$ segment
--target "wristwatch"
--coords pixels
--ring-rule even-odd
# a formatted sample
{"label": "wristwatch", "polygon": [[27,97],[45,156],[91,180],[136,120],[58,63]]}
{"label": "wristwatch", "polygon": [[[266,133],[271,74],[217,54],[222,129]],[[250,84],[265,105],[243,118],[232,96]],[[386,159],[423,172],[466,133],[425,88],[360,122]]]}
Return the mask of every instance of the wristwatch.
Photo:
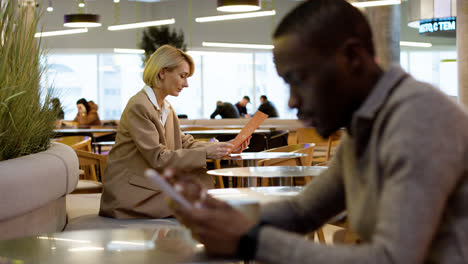
{"label": "wristwatch", "polygon": [[259,233],[262,227],[263,227],[268,223],[266,223],[262,221],[253,227],[245,234],[240,238],[238,247],[237,254],[240,257],[244,260],[253,260],[257,251],[258,241],[259,237]]}

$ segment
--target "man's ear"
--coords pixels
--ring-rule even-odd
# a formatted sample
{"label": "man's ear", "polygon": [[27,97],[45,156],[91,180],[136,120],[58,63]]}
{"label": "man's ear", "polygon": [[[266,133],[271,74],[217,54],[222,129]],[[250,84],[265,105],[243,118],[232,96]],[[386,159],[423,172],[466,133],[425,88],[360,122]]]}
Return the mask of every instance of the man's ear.
{"label": "man's ear", "polygon": [[365,50],[362,44],[362,42],[355,38],[350,38],[345,41],[344,42],[342,46],[343,52],[344,58],[345,56],[345,61],[347,68],[353,72],[358,72],[362,70],[362,67],[364,63]]}

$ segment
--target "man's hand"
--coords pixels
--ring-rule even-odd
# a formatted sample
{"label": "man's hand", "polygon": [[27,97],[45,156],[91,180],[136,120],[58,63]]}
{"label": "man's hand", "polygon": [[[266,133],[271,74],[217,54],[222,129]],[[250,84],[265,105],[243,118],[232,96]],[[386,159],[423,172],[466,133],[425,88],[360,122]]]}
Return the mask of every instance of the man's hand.
{"label": "man's hand", "polygon": [[209,253],[215,255],[234,256],[238,248],[240,238],[250,230],[254,225],[244,214],[222,201],[218,200],[207,194],[206,190],[200,182],[191,175],[185,172],[168,169],[163,174],[169,183],[173,184],[175,189],[194,205],[192,209],[186,209],[179,206],[174,201],[170,201],[170,206],[174,211],[177,218],[181,223],[191,229],[193,237],[205,245],[205,250]]}
{"label": "man's hand", "polygon": [[205,249],[207,253],[214,255],[231,256],[235,256],[237,251],[240,238],[249,231],[254,225],[246,216],[226,203],[216,199],[209,195],[206,195],[204,200],[197,204],[198,206],[191,210],[187,210],[183,208],[177,208],[175,215],[182,220],[185,225],[190,228],[195,239],[196,239],[205,245]]}

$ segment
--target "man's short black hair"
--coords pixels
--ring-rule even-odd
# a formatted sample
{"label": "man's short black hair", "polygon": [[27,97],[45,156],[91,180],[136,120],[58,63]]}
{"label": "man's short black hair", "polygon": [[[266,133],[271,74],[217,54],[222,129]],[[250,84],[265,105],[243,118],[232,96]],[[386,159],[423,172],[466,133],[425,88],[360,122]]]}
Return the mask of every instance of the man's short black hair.
{"label": "man's short black hair", "polygon": [[276,38],[292,33],[297,34],[304,41],[304,45],[310,45],[318,49],[322,52],[327,52],[327,54],[331,54],[346,40],[353,37],[359,39],[371,56],[375,56],[375,52],[372,40],[372,33],[369,24],[363,14],[356,8],[344,0],[309,0],[295,7],[281,22],[275,31],[273,37]]}
{"label": "man's short black hair", "polygon": [[250,101],[250,100],[249,96],[244,96],[243,99],[246,99],[249,103]]}
{"label": "man's short black hair", "polygon": [[260,99],[267,100],[267,96],[266,95],[262,95],[261,94]]}

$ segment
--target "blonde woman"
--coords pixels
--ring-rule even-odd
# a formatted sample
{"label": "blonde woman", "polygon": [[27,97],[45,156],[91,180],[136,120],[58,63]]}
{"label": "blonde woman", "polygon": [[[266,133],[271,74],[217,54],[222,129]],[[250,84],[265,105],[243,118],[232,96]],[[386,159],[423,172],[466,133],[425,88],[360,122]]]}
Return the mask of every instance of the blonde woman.
{"label": "blonde woman", "polygon": [[[161,218],[170,216],[171,212],[167,206],[164,196],[157,185],[144,177],[144,170],[150,167],[159,170],[169,167],[190,170],[201,170],[195,175],[209,188],[213,186],[212,178],[204,173],[207,158],[214,159],[220,158],[228,154],[233,146],[228,143],[215,143],[201,142],[194,140],[192,136],[186,135],[181,131],[178,118],[172,107],[165,99],[169,95],[177,97],[182,90],[188,86],[187,79],[194,73],[194,64],[192,58],[181,50],[168,45],[164,45],[155,51],[147,62],[143,74],[144,88],[130,99],[122,115],[116,138],[116,144],[109,153],[106,170],[103,178],[104,188],[101,200],[100,215],[117,218]],[[247,141],[236,151],[241,151],[247,147]]]}

